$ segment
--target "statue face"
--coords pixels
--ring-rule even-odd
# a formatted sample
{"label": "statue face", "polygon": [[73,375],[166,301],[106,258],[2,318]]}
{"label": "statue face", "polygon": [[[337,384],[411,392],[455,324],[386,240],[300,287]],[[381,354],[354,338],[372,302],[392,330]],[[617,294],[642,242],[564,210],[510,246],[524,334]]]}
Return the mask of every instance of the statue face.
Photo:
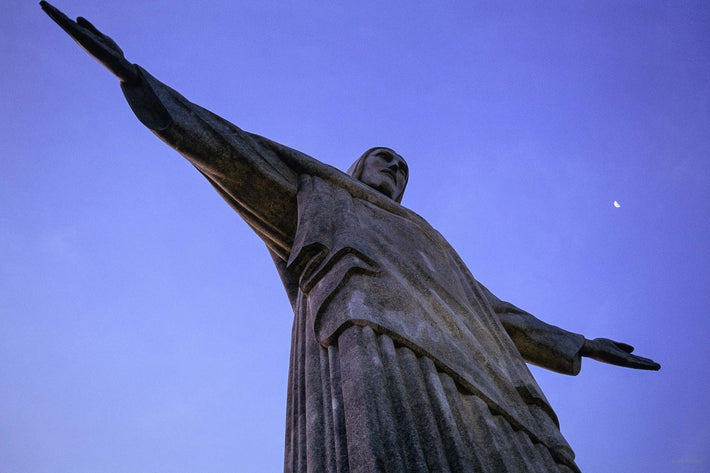
{"label": "statue face", "polygon": [[369,186],[377,190],[388,197],[394,199],[402,194],[406,185],[408,177],[408,166],[402,157],[393,151],[385,148],[377,148],[370,153],[365,159],[363,170],[359,180]]}

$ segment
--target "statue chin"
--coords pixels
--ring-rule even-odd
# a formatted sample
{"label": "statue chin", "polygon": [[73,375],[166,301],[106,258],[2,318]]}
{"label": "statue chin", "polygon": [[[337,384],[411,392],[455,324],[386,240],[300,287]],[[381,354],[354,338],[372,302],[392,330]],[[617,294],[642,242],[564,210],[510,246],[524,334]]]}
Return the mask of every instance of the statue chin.
{"label": "statue chin", "polygon": [[391,186],[384,184],[379,186],[374,189],[391,199],[395,198],[394,197],[394,192]]}
{"label": "statue chin", "polygon": [[394,199],[394,189],[391,183],[388,180],[382,179],[375,183],[374,183],[363,180],[361,181],[369,187],[373,189],[391,199]]}

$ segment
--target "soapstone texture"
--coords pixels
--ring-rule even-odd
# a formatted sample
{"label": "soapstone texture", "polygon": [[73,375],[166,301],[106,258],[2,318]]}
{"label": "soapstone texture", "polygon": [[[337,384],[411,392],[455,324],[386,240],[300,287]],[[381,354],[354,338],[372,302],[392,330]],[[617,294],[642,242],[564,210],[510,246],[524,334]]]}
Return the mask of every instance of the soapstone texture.
{"label": "soapstone texture", "polygon": [[288,472],[540,472],[578,472],[573,452],[560,432],[557,417],[526,366],[526,361],[570,376],[579,373],[582,356],[621,366],[657,370],[660,364],[632,354],[632,346],[606,339],[591,340],[548,324],[496,296],[478,282],[447,241],[420,216],[400,204],[410,174],[406,162],[396,151],[383,147],[369,149],[344,173],[294,149],[245,131],[188,100],[138,66],[127,61],[117,44],[81,17],[75,22],[47,3],[40,2],[46,13],[90,54],[120,79],[125,98],[140,121],[193,165],[264,242],[280,276],[294,312],[287,404],[284,470]]}

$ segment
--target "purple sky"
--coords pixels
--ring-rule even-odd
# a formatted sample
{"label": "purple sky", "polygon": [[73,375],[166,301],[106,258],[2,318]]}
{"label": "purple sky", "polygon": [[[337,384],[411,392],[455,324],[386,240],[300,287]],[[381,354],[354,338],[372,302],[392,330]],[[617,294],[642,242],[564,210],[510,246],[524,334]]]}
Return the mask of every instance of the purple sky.
{"label": "purple sky", "polygon": [[[575,2],[378,2],[274,1],[242,2],[57,0],[56,6],[71,16],[84,15],[119,43],[128,57],[191,99],[239,125],[344,169],[364,150],[375,145],[391,146],[407,158],[412,176],[403,204],[422,215],[452,243],[476,277],[500,297],[570,331],[626,341],[664,366],[660,372],[639,372],[586,361],[578,378],[532,369],[560,418],[562,428],[584,472],[701,473],[710,470],[709,346],[710,258],[710,2],[613,1]],[[190,165],[141,126],[123,100],[116,80],[82,51],[30,1],[6,4],[0,17],[2,184],[0,188],[0,469],[3,473],[272,472],[281,470],[291,313],[287,299],[263,244]]]}

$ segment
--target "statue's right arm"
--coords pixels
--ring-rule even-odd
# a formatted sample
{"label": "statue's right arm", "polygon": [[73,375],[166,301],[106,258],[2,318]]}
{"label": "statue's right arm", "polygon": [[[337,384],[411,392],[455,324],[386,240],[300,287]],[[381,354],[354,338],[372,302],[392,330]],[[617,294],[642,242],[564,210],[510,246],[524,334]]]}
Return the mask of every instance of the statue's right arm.
{"label": "statue's right arm", "polygon": [[139,120],[164,141],[179,152],[196,167],[278,256],[287,259],[296,226],[296,194],[298,178],[297,163],[310,158],[296,151],[256,135],[245,132],[222,118],[190,102],[139,67],[127,61],[117,44],[80,16],[75,22],[45,1],[41,1],[42,9],[87,52],[119,78],[126,99]]}
{"label": "statue's right arm", "polygon": [[121,84],[126,99],[139,120],[165,142],[177,151],[202,173],[221,195],[267,244],[269,248],[283,259],[287,259],[295,235],[297,212],[296,198],[298,178],[295,162],[306,155],[259,136],[244,131],[229,122],[201,107],[190,102],[178,93],[157,80],[141,68],[137,68],[141,80]]}

